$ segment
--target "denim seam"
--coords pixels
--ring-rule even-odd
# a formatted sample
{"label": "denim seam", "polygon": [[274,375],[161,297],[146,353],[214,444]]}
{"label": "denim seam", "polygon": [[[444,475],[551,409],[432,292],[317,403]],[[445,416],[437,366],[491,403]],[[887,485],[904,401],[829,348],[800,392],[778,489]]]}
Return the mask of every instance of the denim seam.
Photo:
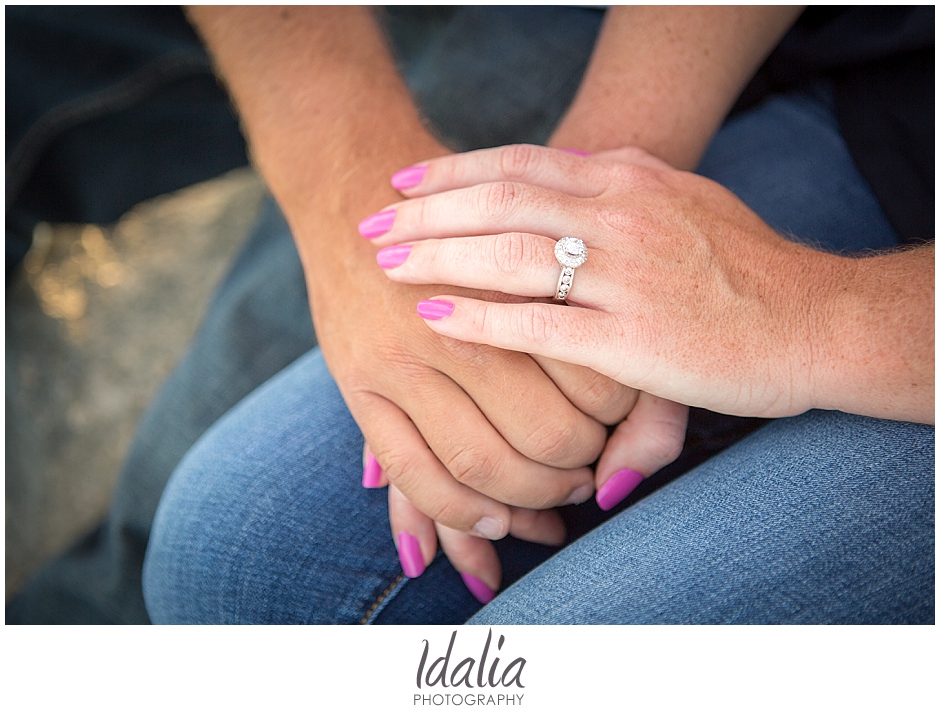
{"label": "denim seam", "polygon": [[401,586],[401,583],[406,579],[404,574],[399,574],[396,578],[376,599],[370,608],[360,620],[360,625],[371,625],[375,617],[391,599]]}
{"label": "denim seam", "polygon": [[39,161],[46,146],[66,129],[98,117],[129,108],[153,91],[174,81],[205,72],[212,73],[211,65],[207,57],[191,51],[161,57],[148,63],[130,75],[111,85],[87,95],[81,96],[54,107],[38,118],[13,150],[6,164],[6,207],[11,205],[33,169]]}

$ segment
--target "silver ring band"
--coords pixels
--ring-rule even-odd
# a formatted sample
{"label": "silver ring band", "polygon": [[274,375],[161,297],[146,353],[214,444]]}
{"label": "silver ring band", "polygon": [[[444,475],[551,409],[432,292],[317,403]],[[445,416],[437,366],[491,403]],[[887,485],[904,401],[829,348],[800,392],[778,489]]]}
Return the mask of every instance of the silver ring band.
{"label": "silver ring band", "polygon": [[574,275],[574,268],[568,267],[563,267],[559,276],[556,288],[555,300],[560,301],[565,301],[572,284]]}
{"label": "silver ring band", "polygon": [[582,240],[574,237],[564,237],[555,244],[555,256],[562,268],[557,282],[554,300],[565,303],[573,282],[575,269],[584,264],[587,259],[587,248]]}

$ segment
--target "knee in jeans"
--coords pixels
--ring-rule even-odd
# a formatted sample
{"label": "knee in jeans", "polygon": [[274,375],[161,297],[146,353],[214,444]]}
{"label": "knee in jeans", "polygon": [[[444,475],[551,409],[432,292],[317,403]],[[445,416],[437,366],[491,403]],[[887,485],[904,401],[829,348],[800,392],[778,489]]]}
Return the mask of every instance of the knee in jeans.
{"label": "knee in jeans", "polygon": [[206,489],[198,490],[178,481],[191,479],[186,460],[178,468],[159,505],[150,536],[143,572],[143,591],[148,612],[153,623],[170,624],[201,623],[225,623],[218,613],[228,606],[221,597],[225,588],[219,573],[219,541],[229,534],[220,529],[218,522],[208,519],[202,502],[209,493]]}

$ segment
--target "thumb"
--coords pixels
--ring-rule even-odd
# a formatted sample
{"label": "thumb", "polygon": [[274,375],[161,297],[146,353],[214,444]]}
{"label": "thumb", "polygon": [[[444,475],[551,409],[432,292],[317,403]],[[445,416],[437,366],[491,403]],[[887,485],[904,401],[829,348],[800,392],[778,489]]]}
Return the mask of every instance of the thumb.
{"label": "thumb", "polygon": [[646,478],[677,459],[683,448],[688,418],[688,407],[641,391],[636,404],[627,418],[620,424],[609,438],[598,464],[596,473],[597,503],[604,510],[610,510],[624,499]]}

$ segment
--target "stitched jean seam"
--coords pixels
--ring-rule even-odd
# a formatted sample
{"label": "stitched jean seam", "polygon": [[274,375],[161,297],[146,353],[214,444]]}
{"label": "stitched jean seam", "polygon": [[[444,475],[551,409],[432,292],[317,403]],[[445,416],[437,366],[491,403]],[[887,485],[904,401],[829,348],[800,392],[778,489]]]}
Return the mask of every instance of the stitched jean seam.
{"label": "stitched jean seam", "polygon": [[[379,615],[386,609],[391,601],[398,596],[398,595],[411,579],[403,574],[399,574],[395,581],[380,594],[370,608],[362,618],[359,623],[365,625],[370,625],[374,624]],[[431,563],[432,565],[445,555],[443,551],[439,549]]]}
{"label": "stitched jean seam", "polygon": [[359,623],[361,625],[372,625],[375,619],[381,610],[385,608],[390,600],[395,597],[404,584],[409,579],[403,574],[399,574],[396,578],[375,600],[368,611],[364,614]]}

